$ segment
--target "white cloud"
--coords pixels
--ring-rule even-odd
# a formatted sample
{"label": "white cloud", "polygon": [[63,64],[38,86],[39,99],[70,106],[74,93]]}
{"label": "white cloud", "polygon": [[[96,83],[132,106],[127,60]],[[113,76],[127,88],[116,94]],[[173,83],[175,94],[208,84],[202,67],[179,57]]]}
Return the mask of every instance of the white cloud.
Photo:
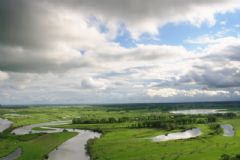
{"label": "white cloud", "polygon": [[[187,73],[180,77],[180,82],[187,82],[205,85],[209,87],[218,88],[239,87],[240,83],[239,78],[240,80],[240,62],[239,64],[240,58],[239,52],[240,44],[240,39],[237,37],[224,37],[222,38],[208,38],[200,40],[198,37],[199,42],[209,44],[198,53],[195,61],[190,65],[191,67]],[[198,40],[194,41],[197,42]]]}
{"label": "white cloud", "polygon": [[157,89],[159,90],[154,89],[150,89],[147,91],[147,95],[149,95],[151,97],[159,96],[160,97],[170,97],[175,96],[179,94],[179,90],[178,90],[171,88],[164,88],[162,89]]}
{"label": "white cloud", "polygon": [[234,95],[239,96],[240,96],[240,91],[234,91]]}
{"label": "white cloud", "polygon": [[[216,22],[215,17],[214,17],[216,13],[221,13],[232,12],[235,10],[240,8],[239,1],[237,0],[223,0],[219,1],[211,0],[203,0],[199,1],[189,0],[180,1],[176,0],[168,1],[170,0],[151,0],[147,1],[143,0],[134,1],[124,0],[119,1],[117,0],[104,0],[100,3],[96,0],[87,1],[83,0],[71,0],[64,4],[69,7],[74,7],[87,13],[93,15],[98,15],[108,23],[125,23],[132,33],[133,37],[137,38],[141,33],[146,32],[153,34],[158,33],[158,27],[170,22],[176,23],[184,21],[187,21],[199,27],[202,23],[206,22],[210,25],[214,25]],[[64,1],[58,1],[61,6]]]}
{"label": "white cloud", "polygon": [[104,79],[98,79],[88,78],[84,78],[81,83],[81,87],[84,89],[100,89],[102,90],[107,89],[105,88],[109,85],[109,81]]}
{"label": "white cloud", "polygon": [[[215,97],[224,95],[227,97],[229,92],[234,86],[237,90],[240,86],[239,80],[240,76],[239,51],[240,42],[238,37],[225,37],[224,32],[213,35],[208,34],[186,41],[193,44],[203,44],[207,46],[193,52],[181,45],[154,44],[150,45],[138,44],[132,48],[124,48],[114,41],[120,26],[125,25],[135,39],[142,33],[158,34],[159,27],[169,23],[189,22],[197,27],[206,22],[213,26],[216,22],[214,15],[218,13],[233,12],[239,7],[239,0],[204,0],[200,1],[188,0],[181,1],[177,0],[152,0],[148,1],[142,0],[137,1],[129,0],[104,0],[100,2],[96,0],[71,0],[67,1],[55,0],[38,1],[34,0],[4,0],[0,6],[1,13],[0,18],[0,29],[0,79],[1,83],[0,90],[0,100],[6,102],[20,102],[27,99],[32,102],[51,102],[66,101],[71,103],[76,102],[85,102],[93,100],[100,101],[117,100],[121,102],[121,100],[146,100],[150,97],[176,97],[180,96],[191,97],[208,96]],[[205,87],[210,90],[198,90]],[[104,32],[101,27],[106,27]]]}
{"label": "white cloud", "polygon": [[182,96],[191,97],[199,95],[208,96],[227,96],[229,95],[229,91],[221,90],[205,90],[193,89],[187,90],[183,89],[167,88],[163,88],[159,89],[151,89],[147,90],[147,95],[149,95],[151,97],[165,97]]}
{"label": "white cloud", "polygon": [[9,77],[8,73],[0,71],[0,82],[8,79]]}

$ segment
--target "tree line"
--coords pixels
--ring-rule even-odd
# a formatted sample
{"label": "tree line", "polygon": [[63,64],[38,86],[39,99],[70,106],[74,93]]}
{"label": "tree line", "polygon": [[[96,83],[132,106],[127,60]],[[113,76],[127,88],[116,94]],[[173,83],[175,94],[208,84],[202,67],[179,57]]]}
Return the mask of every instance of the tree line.
{"label": "tree line", "polygon": [[183,129],[190,125],[195,124],[213,124],[209,127],[215,132],[213,133],[219,133],[221,129],[220,125],[216,125],[217,119],[220,118],[227,119],[231,119],[237,116],[235,113],[216,113],[218,114],[198,115],[183,115],[163,114],[153,115],[134,117],[116,117],[100,118],[96,119],[92,118],[91,119],[83,117],[81,118],[74,118],[72,121],[73,124],[89,124],[110,123],[118,123],[131,122],[130,128],[157,128],[166,130],[170,130],[179,128],[183,128]]}
{"label": "tree line", "polygon": [[130,118],[128,117],[122,117],[118,118],[112,117],[108,117],[110,118],[95,119],[91,118],[93,119],[79,118],[75,118],[72,120],[72,124],[91,124],[106,123],[121,123],[130,121]]}

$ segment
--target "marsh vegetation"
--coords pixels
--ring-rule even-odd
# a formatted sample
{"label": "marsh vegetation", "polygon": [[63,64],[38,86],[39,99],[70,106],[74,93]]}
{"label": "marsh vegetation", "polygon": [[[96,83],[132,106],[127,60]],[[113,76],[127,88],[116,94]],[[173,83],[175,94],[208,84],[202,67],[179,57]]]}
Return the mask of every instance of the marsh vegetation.
{"label": "marsh vegetation", "polygon": [[[18,159],[23,160],[33,159],[38,160],[46,158],[59,159],[55,157],[62,154],[66,146],[76,150],[76,147],[70,143],[80,142],[82,139],[77,129],[84,130],[89,130],[101,132],[102,138],[85,141],[86,145],[86,151],[92,160],[120,160],[124,159],[129,160],[139,159],[156,160],[173,159],[184,160],[188,159],[211,160],[219,160],[227,157],[232,158],[236,158],[239,153],[240,145],[237,141],[240,141],[240,128],[239,103],[207,103],[201,104],[197,103],[195,104],[145,104],[82,106],[30,106],[18,108],[0,108],[0,118],[7,119],[12,122],[11,127],[4,130],[0,135],[0,157],[4,157],[21,148],[22,152]],[[217,112],[205,114],[201,113],[195,114],[178,114],[170,112],[181,110],[205,109],[224,110],[224,112],[218,113]],[[81,133],[88,137],[92,132],[83,132]],[[179,137],[179,133],[185,133],[184,137],[176,138]],[[168,141],[170,137],[175,137],[171,141]],[[159,142],[152,141],[155,137]],[[54,128],[60,129],[56,133]],[[28,130],[23,132],[23,128]],[[84,153],[85,155],[85,147],[83,147]],[[193,135],[191,131],[194,131]]]}

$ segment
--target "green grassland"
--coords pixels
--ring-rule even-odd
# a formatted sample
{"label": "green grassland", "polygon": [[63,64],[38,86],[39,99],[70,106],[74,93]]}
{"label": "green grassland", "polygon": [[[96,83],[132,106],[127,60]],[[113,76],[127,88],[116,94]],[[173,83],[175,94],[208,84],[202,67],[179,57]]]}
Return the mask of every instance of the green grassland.
{"label": "green grassland", "polygon": [[0,142],[0,157],[3,157],[14,151],[18,148],[21,148],[23,152],[22,151],[22,156],[18,159],[21,160],[31,160],[29,159],[39,160],[43,159],[44,155],[46,155],[53,150],[58,146],[70,138],[78,134],[74,132],[60,132],[62,133],[44,134],[31,134],[18,136],[10,135],[9,133],[5,133],[5,135],[1,135]]}
{"label": "green grassland", "polygon": [[0,157],[3,157],[16,150],[18,146],[18,144],[17,140],[9,138],[0,138]]}
{"label": "green grassland", "polygon": [[23,153],[19,160],[26,160],[35,159],[33,160],[43,159],[44,157],[44,155],[46,155],[53,150],[58,146],[68,139],[76,135],[77,135],[77,133],[69,132],[61,132],[63,133],[59,133],[45,134],[29,141],[22,142],[20,145],[23,151]]}
{"label": "green grassland", "polygon": [[206,137],[204,136],[197,138],[186,140],[180,140],[164,142],[153,142],[144,137],[151,137],[155,135],[161,134],[161,132],[151,129],[139,129],[131,130],[127,129],[124,130],[109,132],[100,139],[96,141],[91,147],[92,156],[94,159],[105,160],[103,159],[116,160],[124,159],[135,160],[145,160],[145,159],[149,160],[166,159],[170,160],[172,159],[187,160],[185,159],[212,160],[218,159],[224,153],[231,154],[235,154],[239,153],[240,146],[239,145],[240,138],[238,135],[234,137],[223,137],[222,135],[212,136]]}
{"label": "green grassland", "polygon": [[[114,109],[106,107],[92,107],[88,106],[84,107],[85,106],[75,107],[59,107],[55,106],[53,107],[32,107],[17,109],[0,109],[0,117],[9,119],[9,120],[14,122],[13,126],[14,128],[25,125],[52,121],[59,120],[71,120],[72,118],[81,117],[87,119],[95,118],[97,117],[98,119],[105,118],[114,117],[116,118],[125,116],[130,117],[137,117],[143,114],[147,115],[155,111],[144,109],[135,110],[131,110],[115,108]],[[156,112],[160,112],[160,109],[157,109]]]}
{"label": "green grassland", "polygon": [[[190,160],[194,159],[203,160],[220,160],[221,155],[225,154],[232,155],[240,154],[240,117],[239,113],[240,109],[239,103],[224,104],[185,104],[164,105],[156,104],[134,105],[126,106],[122,105],[94,106],[54,106],[11,108],[0,108],[0,117],[9,119],[14,122],[12,128],[6,131],[0,135],[0,158],[12,152],[18,147],[22,148],[23,153],[19,160],[30,160],[28,159],[40,160],[52,150],[68,139],[76,135],[77,133],[66,132],[50,134],[32,134],[21,136],[9,134],[12,129],[20,126],[58,120],[72,120],[74,117],[82,120],[80,124],[71,124],[58,126],[56,127],[86,129],[99,131],[103,133],[102,138],[89,141],[88,150],[92,160],[181,160]],[[227,109],[236,113],[236,117],[230,119],[219,117],[215,123],[222,124],[232,124],[236,133],[233,137],[225,137],[222,133],[218,134],[211,134],[212,130],[207,123],[194,123],[178,126],[173,126],[177,128],[168,129],[149,127],[135,127],[139,121],[149,119],[149,117],[169,117],[173,116],[167,111],[178,109],[188,109],[191,108],[214,108]],[[186,140],[178,140],[162,142],[154,142],[149,138],[159,135],[183,130],[191,127],[197,127],[201,128],[203,134],[199,137]],[[202,117],[197,116],[186,118],[201,119]],[[125,121],[116,121],[124,117]],[[109,119],[117,120],[109,122]],[[34,128],[39,131],[42,128]]]}
{"label": "green grassland", "polygon": [[[204,160],[218,160],[222,154],[228,154],[232,155],[240,153],[240,118],[236,118],[238,119],[224,121],[223,124],[231,124],[235,127],[236,135],[233,137],[226,137],[221,134],[219,135],[209,135],[210,131],[209,127],[206,125],[195,125],[201,129],[203,133],[200,137],[186,140],[179,140],[163,142],[152,142],[149,138],[159,135],[167,133],[168,132],[157,129],[151,129],[147,128],[139,129],[131,129],[124,127],[121,125],[115,124],[115,128],[110,129],[108,124],[100,126],[90,125],[88,129],[96,129],[102,128],[104,135],[99,139],[94,140],[90,147],[91,156],[93,160],[119,160],[123,159],[132,160],[189,160],[193,159]],[[72,125],[76,128],[86,128],[86,126],[81,124],[79,125]],[[63,127],[69,128],[72,126],[70,125],[61,126]]]}

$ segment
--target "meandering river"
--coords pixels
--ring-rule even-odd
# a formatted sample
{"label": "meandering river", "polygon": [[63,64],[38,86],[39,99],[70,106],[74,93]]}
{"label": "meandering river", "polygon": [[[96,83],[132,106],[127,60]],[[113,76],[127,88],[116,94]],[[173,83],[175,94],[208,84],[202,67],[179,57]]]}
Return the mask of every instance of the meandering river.
{"label": "meandering river", "polygon": [[[86,153],[85,145],[86,145],[88,140],[90,139],[97,138],[98,138],[102,135],[99,133],[86,130],[75,130],[73,131],[78,132],[80,133],[76,136],[63,143],[63,144],[49,154],[49,160],[61,160],[59,159],[68,160],[89,160],[90,158]],[[71,131],[73,130],[69,130],[67,131]]]}
{"label": "meandering river", "polygon": [[48,126],[53,126],[65,124],[70,124],[71,122],[71,120],[67,120],[69,121],[55,121],[43,123],[29,125],[18,128],[13,130],[12,133],[13,133],[17,135],[22,135],[32,133],[54,133],[62,131],[60,130],[31,130],[34,128]]}
{"label": "meandering river", "polygon": [[[56,149],[49,153],[49,160],[62,160],[60,159],[67,160],[89,160],[90,158],[86,153],[85,144],[86,146],[88,139],[98,138],[102,135],[99,133],[87,130],[73,129],[66,129],[67,131],[72,132],[78,132],[78,135],[68,140],[61,145]],[[61,132],[65,129],[59,128],[52,128],[49,126],[53,126],[63,124],[68,124],[72,122],[70,121],[53,121],[55,122],[51,122],[36,124],[21,127],[14,130],[11,132],[17,135],[22,135],[32,133],[52,133]],[[45,129],[43,130],[34,130],[32,129],[37,127],[41,127]],[[8,159],[11,160],[13,159]]]}

